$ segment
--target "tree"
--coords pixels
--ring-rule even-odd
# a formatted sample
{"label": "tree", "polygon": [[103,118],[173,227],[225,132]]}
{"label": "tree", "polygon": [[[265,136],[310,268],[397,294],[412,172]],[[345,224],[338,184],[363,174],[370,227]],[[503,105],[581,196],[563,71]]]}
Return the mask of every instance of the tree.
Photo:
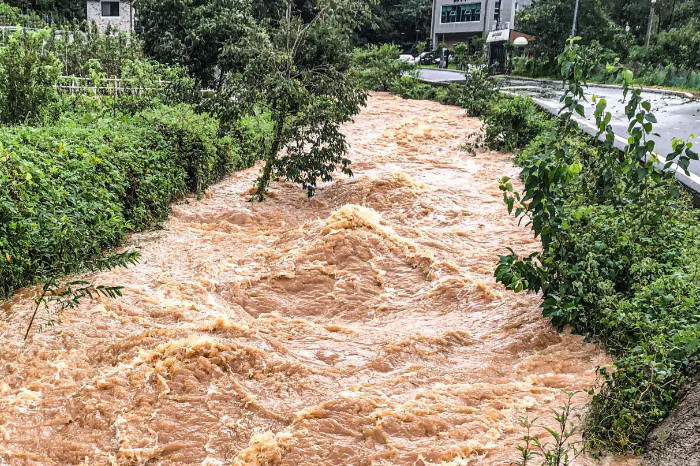
{"label": "tree", "polygon": [[414,71],[415,67],[412,63],[395,59],[400,53],[400,49],[396,46],[392,44],[385,44],[380,46],[374,45],[369,45],[363,48],[357,48],[353,53],[352,59],[354,65],[358,71],[361,84],[364,89],[382,91],[390,91],[393,84],[403,76]]}
{"label": "tree", "polygon": [[467,68],[468,50],[468,46],[464,42],[460,42],[455,45],[453,55],[455,64],[458,68],[463,70]]}
{"label": "tree", "polygon": [[85,0],[5,0],[4,3],[19,8],[24,11],[32,11],[40,15],[49,15],[60,21],[64,20],[71,21],[81,21],[86,19],[86,4]]}
{"label": "tree", "polygon": [[[257,181],[256,200],[263,200],[268,190],[273,174],[301,184],[311,197],[314,193],[318,180],[330,181],[336,168],[351,176],[350,160],[346,158],[346,143],[339,126],[350,119],[366,101],[366,93],[360,88],[351,63],[350,37],[358,14],[364,12],[362,2],[336,0],[319,3],[310,21],[306,22],[301,14],[295,14],[275,27],[251,29],[250,35],[235,47],[246,56],[256,55],[255,60],[248,60],[244,68],[227,76],[224,88],[218,98],[218,111],[226,121],[233,123],[244,113],[263,108],[270,114],[273,125],[273,136],[265,148],[265,166]],[[236,106],[229,105],[233,101],[237,102]]]}
{"label": "tree", "polygon": [[252,11],[251,0],[137,0],[141,22],[144,28],[143,39],[146,54],[165,64],[183,66],[206,87],[220,88],[225,74],[244,66],[244,59],[229,45],[238,43],[253,29],[257,27]]}
{"label": "tree", "polygon": [[[534,35],[536,38],[530,46],[530,50],[536,57],[551,61],[555,67],[554,60],[562,50],[562,45],[570,35],[574,12],[575,0],[536,0],[531,8],[524,9],[519,11],[516,20],[518,28],[521,32]],[[612,19],[605,0],[588,0],[580,10],[578,20],[577,35],[582,36],[582,44],[587,44],[596,39],[606,48],[621,52],[625,55],[631,43],[630,35],[618,24]]]}
{"label": "tree", "polygon": [[374,44],[393,43],[399,44],[404,48],[409,48],[416,45],[420,41],[429,38],[432,15],[432,0],[379,0],[372,5],[372,15],[363,22],[356,33],[356,41],[362,44],[370,43]]}

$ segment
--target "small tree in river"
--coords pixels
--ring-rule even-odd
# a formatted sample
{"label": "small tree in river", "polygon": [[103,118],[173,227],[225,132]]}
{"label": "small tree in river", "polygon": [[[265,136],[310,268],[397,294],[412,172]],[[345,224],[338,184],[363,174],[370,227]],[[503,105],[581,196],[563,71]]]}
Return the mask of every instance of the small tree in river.
{"label": "small tree in river", "polygon": [[260,28],[252,32],[236,47],[238,52],[249,58],[242,71],[228,74],[224,91],[219,94],[219,112],[225,122],[235,122],[241,113],[264,109],[269,113],[274,126],[271,139],[265,147],[265,165],[257,183],[255,200],[264,200],[273,176],[279,176],[302,185],[310,197],[314,194],[318,180],[329,182],[337,169],[351,176],[350,160],[345,157],[347,149],[345,139],[339,127],[357,113],[366,100],[366,93],[360,88],[356,74],[351,65],[351,53],[350,36],[358,14],[364,11],[363,3],[352,1],[318,2],[313,19],[307,22],[299,15],[290,14],[286,21],[282,21],[275,27]]}

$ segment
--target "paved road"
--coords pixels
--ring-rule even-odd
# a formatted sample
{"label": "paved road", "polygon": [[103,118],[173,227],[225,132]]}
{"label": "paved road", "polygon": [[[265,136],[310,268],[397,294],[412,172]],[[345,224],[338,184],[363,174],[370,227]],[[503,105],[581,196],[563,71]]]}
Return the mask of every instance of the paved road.
{"label": "paved road", "polygon": [[[660,137],[653,137],[656,142],[656,149],[662,156],[672,152],[672,138],[677,137],[687,139],[692,132],[700,137],[700,100],[681,95],[647,91],[643,93],[643,98],[651,102],[652,109],[658,120],[654,130]],[[617,87],[590,85],[586,94],[589,98],[585,106],[587,119],[578,118],[579,127],[592,135],[596,132],[593,113],[595,106],[590,98],[594,95],[605,98],[608,103],[608,110],[614,115],[611,124],[616,135],[616,145],[621,148],[626,144],[628,121],[624,113],[624,103],[622,99],[622,89]],[[564,91],[561,83],[511,78],[506,78],[501,81],[504,91],[531,95],[537,104],[556,114],[560,106],[559,100]],[[419,78],[425,81],[434,83],[459,81],[460,73],[441,70],[420,70]],[[692,162],[689,169],[691,173],[688,177],[683,173],[678,173],[677,177],[682,183],[696,192],[700,194],[700,162]],[[698,139],[696,150],[700,145],[700,139]]]}
{"label": "paved road", "polygon": [[[700,100],[681,95],[648,91],[642,94],[644,99],[650,101],[654,113],[658,121],[653,130],[660,135],[652,138],[656,141],[656,150],[663,156],[672,152],[672,141],[675,136],[687,140],[692,132],[700,136]],[[586,93],[589,101],[584,104],[587,119],[577,118],[580,128],[592,134],[596,133],[594,113],[595,105],[590,97],[595,96],[605,98],[613,118],[611,124],[616,135],[616,145],[621,148],[626,146],[628,122],[624,112],[625,104],[622,99],[622,89],[617,87],[590,85]],[[511,92],[529,94],[541,106],[556,114],[561,106],[559,101],[564,92],[561,83],[555,82],[532,81],[512,78],[502,79],[502,90]],[[700,194],[700,162],[694,160],[689,167],[690,177],[680,172],[677,176],[681,182]],[[700,146],[700,138],[696,145]]]}
{"label": "paved road", "polygon": [[440,83],[447,83],[452,82],[462,81],[466,80],[463,72],[452,70],[442,70],[434,68],[423,68],[418,70],[418,78],[425,82],[437,84]]}

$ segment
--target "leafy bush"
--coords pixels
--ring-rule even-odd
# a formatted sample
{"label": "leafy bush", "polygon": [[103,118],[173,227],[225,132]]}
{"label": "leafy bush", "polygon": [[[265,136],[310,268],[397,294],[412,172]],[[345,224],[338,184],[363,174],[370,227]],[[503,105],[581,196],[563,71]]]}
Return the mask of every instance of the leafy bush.
{"label": "leafy bush", "polygon": [[498,96],[497,84],[489,78],[486,68],[471,71],[464,82],[453,83],[446,86],[434,86],[420,81],[413,77],[403,76],[392,84],[390,91],[406,99],[423,100],[432,100],[447,105],[456,105],[465,108],[470,116],[479,117],[486,115],[493,102]]}
{"label": "leafy bush", "polygon": [[525,147],[530,141],[543,132],[552,129],[551,119],[537,107],[529,96],[506,96],[491,101],[484,121],[485,123],[486,143],[491,149],[512,152]]}
{"label": "leafy bush", "polygon": [[359,48],[354,50],[352,57],[353,65],[359,70],[360,83],[363,89],[381,91],[389,91],[396,82],[401,79],[403,75],[410,72],[415,67],[410,63],[404,62],[397,59],[401,51],[398,46],[391,44],[385,44],[380,46],[370,45],[365,48]]}
{"label": "leafy bush", "polygon": [[484,68],[474,69],[468,73],[464,82],[452,84],[450,88],[456,99],[456,104],[466,109],[469,116],[477,117],[481,117],[485,115],[491,103],[496,97],[498,92],[496,83],[489,78],[488,69]]}
{"label": "leafy bush", "polygon": [[452,58],[457,69],[464,70],[467,68],[468,62],[468,55],[469,49],[467,45],[463,42],[458,42],[454,47]]}
{"label": "leafy bush", "polygon": [[410,76],[402,76],[391,84],[390,91],[394,94],[399,95],[405,99],[420,100],[437,100],[438,88],[420,81]]}
{"label": "leafy bush", "polygon": [[23,14],[19,8],[13,7],[3,2],[0,2],[0,25],[5,26],[16,26],[40,28],[45,26],[45,22],[35,13],[27,14]]}
{"label": "leafy bush", "polygon": [[688,24],[684,26],[660,32],[650,48],[648,54],[644,59],[647,63],[663,65],[673,65],[680,68],[696,70],[700,68],[700,57],[698,53],[700,49],[700,32],[695,24]]}
{"label": "leafy bush", "polygon": [[[152,226],[167,217],[170,204],[190,191],[200,193],[210,184],[235,169],[243,168],[255,161],[228,137],[219,137],[218,121],[208,116],[197,114],[187,105],[164,107],[136,115],[116,118],[90,114],[70,116],[49,127],[20,127],[0,129],[0,256],[0,297],[6,297],[17,287],[24,286],[44,277],[69,274],[78,270],[105,250],[119,245],[127,233]],[[256,141],[249,141],[246,146],[256,146]],[[248,134],[244,127],[240,134]]]}
{"label": "leafy bush", "polygon": [[48,36],[47,31],[21,33],[17,32],[11,35],[7,44],[0,48],[0,122],[7,124],[14,124],[25,121],[38,121],[45,112],[57,99],[56,84],[60,75],[60,63],[52,53],[45,51],[43,45]]}
{"label": "leafy bush", "polygon": [[415,78],[407,76],[404,76],[395,82],[390,90],[394,94],[401,96],[405,99],[422,100],[430,100],[438,102],[445,105],[461,105],[461,101],[467,101],[468,97],[464,96],[466,91],[464,86],[460,87],[456,84],[451,84],[447,86],[435,86],[422,82]]}
{"label": "leafy bush", "polygon": [[[40,31],[34,31],[30,34],[38,34],[42,37],[41,50],[44,55],[52,54],[61,62],[61,73],[67,76],[90,77],[91,60],[97,60],[101,65],[102,70],[107,77],[120,77],[122,65],[129,60],[145,60],[142,41],[136,36],[129,35],[120,30],[109,27],[105,32],[100,32],[94,23],[91,28],[84,25],[75,24],[60,31],[42,24],[35,27],[44,28]],[[14,35],[10,34],[1,36],[3,45]],[[28,25],[22,22],[23,27]]]}

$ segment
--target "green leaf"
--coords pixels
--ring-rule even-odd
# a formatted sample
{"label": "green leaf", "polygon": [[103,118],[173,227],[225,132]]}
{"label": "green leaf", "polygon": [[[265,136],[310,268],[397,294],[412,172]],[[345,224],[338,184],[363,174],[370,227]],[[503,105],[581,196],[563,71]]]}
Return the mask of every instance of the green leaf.
{"label": "green leaf", "polygon": [[632,71],[628,69],[624,69],[622,73],[622,76],[624,80],[627,84],[632,84],[632,83],[634,79],[634,75]]}

